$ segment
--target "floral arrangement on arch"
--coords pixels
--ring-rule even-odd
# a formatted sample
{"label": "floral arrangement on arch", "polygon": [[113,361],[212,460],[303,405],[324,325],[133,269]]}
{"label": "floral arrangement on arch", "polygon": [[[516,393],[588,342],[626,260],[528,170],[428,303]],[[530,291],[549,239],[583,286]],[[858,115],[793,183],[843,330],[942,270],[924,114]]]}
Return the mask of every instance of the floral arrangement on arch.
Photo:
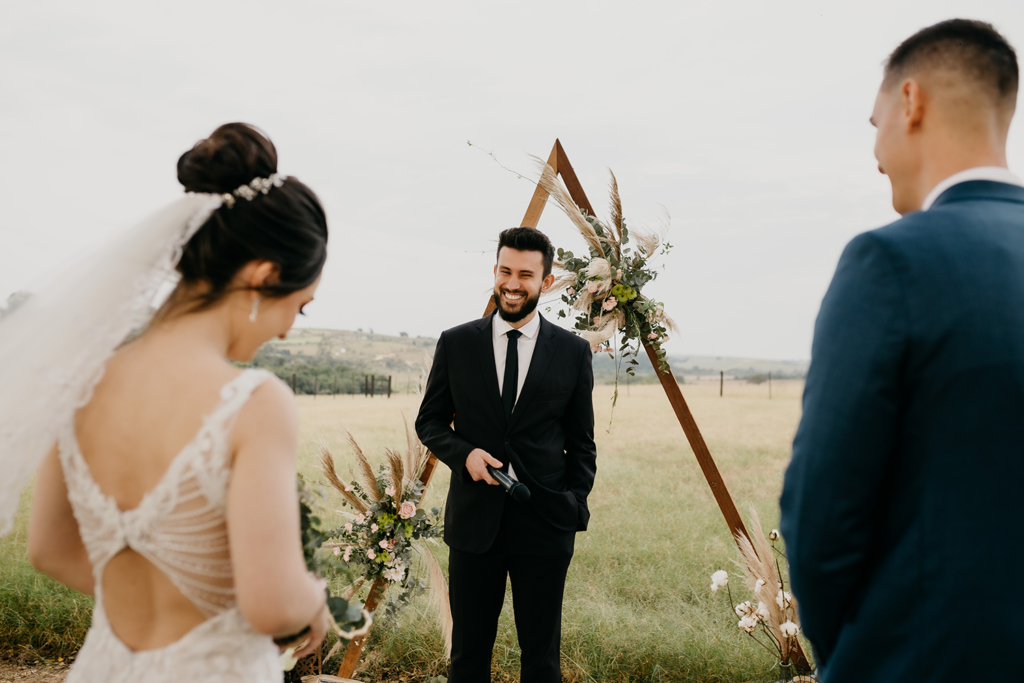
{"label": "floral arrangement on arch", "polygon": [[[738,532],[736,538],[741,560],[735,563],[739,566],[754,599],[735,604],[729,587],[729,575],[724,569],[712,573],[710,589],[713,593],[724,587],[728,593],[730,605],[738,618],[737,627],[776,657],[781,667],[791,669],[793,665],[791,657],[796,645],[800,628],[796,601],[786,589],[778,557],[786,558],[774,545],[780,534],[777,530],[772,530],[766,539],[756,511],[751,508],[753,539]],[[811,681],[811,677],[796,677],[794,681]]]}
{"label": "floral arrangement on arch", "polygon": [[[618,342],[616,383],[622,360],[628,359],[626,373],[632,376],[641,346],[650,346],[656,353],[659,372],[664,373],[669,369],[662,343],[669,341],[668,330],[676,331],[675,323],[664,313],[664,304],[644,295],[642,289],[659,275],[651,262],[654,257],[666,255],[672,247],[669,243],[663,244],[656,234],[626,227],[615,174],[611,172],[610,189],[610,220],[603,222],[578,207],[561,184],[550,165],[538,159],[543,166],[539,184],[555,201],[572,222],[587,243],[588,253],[584,257],[559,248],[557,252],[557,265],[562,272],[556,281],[555,290],[565,289],[561,300],[576,312],[576,328],[581,336],[590,342],[593,350],[614,353],[613,340]],[[558,317],[566,317],[565,310],[559,310]]]}
{"label": "floral arrangement on arch", "polygon": [[[337,473],[333,456],[325,443],[320,446],[320,469],[334,491],[341,495],[343,506],[350,510],[339,510],[349,521],[335,529],[326,531],[327,540],[322,547],[330,548],[356,578],[347,592],[354,596],[366,583],[381,580],[394,589],[388,591],[384,617],[392,621],[415,595],[431,588],[434,606],[441,612],[442,626],[446,633],[446,641],[450,639],[450,619],[445,578],[432,552],[422,544],[441,535],[443,530],[443,510],[437,507],[428,512],[419,507],[427,487],[419,479],[429,457],[427,449],[421,445],[406,423],[408,446],[404,455],[390,449],[385,451],[385,461],[375,471],[351,433],[345,433],[359,467],[362,481],[343,482]],[[424,560],[430,573],[429,586],[415,575],[413,556],[415,549]]]}

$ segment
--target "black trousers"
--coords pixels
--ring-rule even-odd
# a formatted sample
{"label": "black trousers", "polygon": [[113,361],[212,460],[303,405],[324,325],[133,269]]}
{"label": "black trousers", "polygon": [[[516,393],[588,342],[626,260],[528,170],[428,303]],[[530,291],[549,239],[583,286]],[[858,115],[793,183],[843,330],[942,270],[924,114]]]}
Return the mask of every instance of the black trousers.
{"label": "black trousers", "polygon": [[500,531],[492,547],[481,555],[450,548],[449,563],[449,593],[453,620],[452,655],[449,683],[489,683],[491,679],[491,663],[499,616],[504,602],[507,576],[511,581],[515,622],[521,653],[521,683],[560,683],[560,644],[562,605],[566,574],[573,554],[575,533],[558,530],[541,518],[529,506],[517,503],[506,495]]}

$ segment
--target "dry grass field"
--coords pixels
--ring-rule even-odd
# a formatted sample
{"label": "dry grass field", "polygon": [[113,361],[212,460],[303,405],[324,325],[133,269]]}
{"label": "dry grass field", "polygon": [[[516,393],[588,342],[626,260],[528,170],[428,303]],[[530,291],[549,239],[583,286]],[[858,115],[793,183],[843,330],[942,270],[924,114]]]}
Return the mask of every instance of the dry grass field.
{"label": "dry grass field", "polygon": [[[596,387],[598,477],[589,503],[593,514],[589,532],[579,535],[566,593],[563,634],[563,670],[569,682],[684,681],[726,682],[774,679],[769,656],[737,629],[725,596],[708,591],[710,573],[722,568],[734,571],[735,550],[728,530],[659,385],[623,386],[609,432],[611,386]],[[777,501],[792,439],[799,418],[802,381],[773,382],[770,400],[768,386],[727,381],[721,399],[717,380],[683,385],[683,392],[742,514],[754,505],[767,529],[777,525]],[[0,541],[0,640],[8,657],[67,656],[88,612],[72,595],[33,573],[24,560],[24,505],[18,532]],[[403,415],[414,420],[417,397],[399,394],[390,398],[299,396],[301,429],[300,468],[310,480],[318,480],[314,465],[317,440],[325,440],[334,452],[343,478],[351,460],[343,432],[348,428],[369,456],[379,458],[385,447],[401,447],[404,440]],[[440,633],[425,600],[419,599],[402,615],[400,625],[375,630],[359,677],[365,681],[424,680],[446,672]],[[509,594],[494,657],[495,681],[518,681],[518,655]],[[430,506],[443,503],[448,471],[441,465],[426,502]],[[746,590],[733,580],[733,596],[747,600]],[[435,548],[443,567],[447,561],[443,544]]]}

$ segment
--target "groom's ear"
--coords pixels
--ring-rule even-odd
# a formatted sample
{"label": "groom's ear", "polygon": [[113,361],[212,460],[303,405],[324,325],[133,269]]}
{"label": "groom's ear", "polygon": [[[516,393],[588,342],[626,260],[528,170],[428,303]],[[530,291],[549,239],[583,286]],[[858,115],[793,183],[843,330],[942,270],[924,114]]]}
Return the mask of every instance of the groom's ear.
{"label": "groom's ear", "polygon": [[542,285],[541,291],[546,292],[552,287],[555,281],[555,277],[553,273],[549,273],[544,279]]}
{"label": "groom's ear", "polygon": [[906,125],[907,132],[913,132],[920,128],[924,117],[925,109],[925,99],[926,95],[917,80],[911,78],[904,81],[900,87],[900,93],[903,117]]}

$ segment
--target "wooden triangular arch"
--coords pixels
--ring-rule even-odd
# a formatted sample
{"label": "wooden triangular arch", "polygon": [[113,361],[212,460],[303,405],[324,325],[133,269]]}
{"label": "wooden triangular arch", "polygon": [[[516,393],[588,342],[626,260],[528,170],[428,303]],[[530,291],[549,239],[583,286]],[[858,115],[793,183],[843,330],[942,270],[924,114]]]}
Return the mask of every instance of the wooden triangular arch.
{"label": "wooden triangular arch", "polygon": [[[661,372],[655,349],[646,342],[644,347],[680,424],[734,539],[741,534],[749,539],[749,535],[741,517],[687,404],[671,369]],[[574,202],[591,216],[596,215],[559,140],[556,139],[547,162],[562,180]],[[536,228],[546,204],[549,194],[538,183],[521,226]],[[812,668],[798,641],[791,657],[798,672],[807,674]],[[485,311],[485,317],[493,311],[495,304],[491,298]]]}

